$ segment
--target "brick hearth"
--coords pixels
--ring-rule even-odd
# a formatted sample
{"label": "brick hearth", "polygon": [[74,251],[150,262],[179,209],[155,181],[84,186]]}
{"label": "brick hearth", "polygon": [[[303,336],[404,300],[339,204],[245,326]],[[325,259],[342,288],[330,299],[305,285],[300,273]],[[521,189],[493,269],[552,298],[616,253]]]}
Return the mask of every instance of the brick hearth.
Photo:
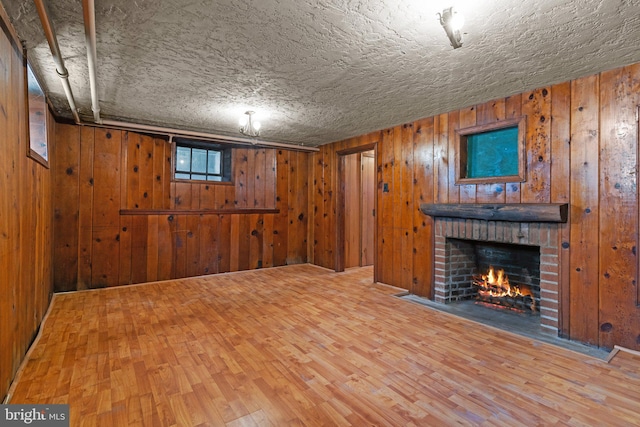
{"label": "brick hearth", "polygon": [[460,273],[452,274],[447,256],[464,256],[464,244],[451,247],[452,243],[448,239],[514,244],[540,247],[540,323],[542,330],[554,334],[558,333],[559,256],[558,224],[534,222],[529,223],[436,217],[435,222],[435,301],[441,303],[449,303],[467,296],[469,291],[459,286],[461,282]]}

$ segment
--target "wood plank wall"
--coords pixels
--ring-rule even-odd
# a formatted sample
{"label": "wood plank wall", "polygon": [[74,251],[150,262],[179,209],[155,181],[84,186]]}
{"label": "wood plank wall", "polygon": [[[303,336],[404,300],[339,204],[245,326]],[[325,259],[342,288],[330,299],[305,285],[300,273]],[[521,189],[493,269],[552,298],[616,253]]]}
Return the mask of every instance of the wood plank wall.
{"label": "wood plank wall", "polygon": [[[433,280],[433,242],[432,219],[419,212],[420,203],[571,203],[570,222],[561,226],[561,334],[575,340],[608,348],[616,344],[640,350],[640,321],[637,248],[638,242],[638,198],[637,194],[638,148],[638,106],[640,102],[640,64],[633,65],[495,100],[324,146],[312,158],[313,206],[311,219],[314,231],[313,252],[315,264],[335,269],[335,206],[337,158],[335,152],[377,141],[378,198],[377,203],[377,254],[376,275],[379,281],[407,289],[419,295],[431,296]],[[456,186],[454,182],[454,156],[455,130],[521,116],[527,115],[526,153],[527,181],[522,183],[471,185]]]}
{"label": "wood plank wall", "polygon": [[[0,89],[0,173],[0,401],[4,400],[16,372],[29,346],[34,338],[49,305],[53,289],[52,282],[52,226],[51,171],[27,156],[28,139],[25,88],[25,65],[20,43],[8,20],[4,9],[0,6]],[[49,143],[53,143],[53,129],[48,128]],[[54,123],[49,113],[48,122]]]}
{"label": "wood plank wall", "polygon": [[58,291],[104,287],[307,262],[308,155],[301,152],[260,148],[233,148],[233,183],[172,182],[171,146],[166,140],[133,132],[62,124],[58,124],[56,136],[55,203],[55,286]]}

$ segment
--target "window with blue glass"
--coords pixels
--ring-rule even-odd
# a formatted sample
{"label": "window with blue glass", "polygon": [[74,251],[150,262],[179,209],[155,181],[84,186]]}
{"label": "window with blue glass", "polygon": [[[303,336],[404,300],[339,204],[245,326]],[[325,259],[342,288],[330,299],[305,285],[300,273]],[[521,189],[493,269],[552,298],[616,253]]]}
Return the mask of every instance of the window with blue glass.
{"label": "window with blue glass", "polygon": [[526,126],[526,116],[462,129],[456,131],[457,140],[456,153],[456,184],[483,184],[505,182],[522,182],[526,180],[525,148]]}
{"label": "window with blue glass", "polygon": [[208,144],[200,142],[185,140],[176,140],[175,157],[175,172],[174,176],[176,180],[188,180],[218,182],[226,182],[230,181],[231,171],[231,148],[223,148],[216,144]]}

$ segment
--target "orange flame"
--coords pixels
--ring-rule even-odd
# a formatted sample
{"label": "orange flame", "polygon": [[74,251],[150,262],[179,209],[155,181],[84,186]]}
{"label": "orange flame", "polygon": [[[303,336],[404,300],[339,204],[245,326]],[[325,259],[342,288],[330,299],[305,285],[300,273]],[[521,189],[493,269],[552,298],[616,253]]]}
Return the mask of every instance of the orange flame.
{"label": "orange flame", "polygon": [[530,297],[532,301],[531,306],[531,311],[536,311],[535,299],[530,287],[523,285],[518,286],[510,284],[508,279],[503,269],[497,270],[497,276],[493,267],[491,266],[487,274],[482,274],[473,281],[479,288],[478,292],[483,296],[496,298],[515,297]]}

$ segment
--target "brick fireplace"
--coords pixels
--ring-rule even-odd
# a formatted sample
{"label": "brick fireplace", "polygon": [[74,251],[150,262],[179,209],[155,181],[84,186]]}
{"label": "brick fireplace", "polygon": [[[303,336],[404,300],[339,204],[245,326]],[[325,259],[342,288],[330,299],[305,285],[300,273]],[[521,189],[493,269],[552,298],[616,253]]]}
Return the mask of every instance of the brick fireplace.
{"label": "brick fireplace", "polygon": [[[551,222],[540,222],[539,219],[547,221],[546,217],[539,218],[534,215],[523,215],[508,216],[509,221],[475,218],[466,218],[439,216],[442,205],[435,211],[422,207],[424,213],[434,216],[435,252],[435,263],[434,300],[439,303],[448,304],[474,297],[477,292],[472,285],[472,277],[479,273],[478,269],[489,264],[498,263],[500,268],[506,268],[507,274],[519,283],[525,284],[533,289],[541,330],[557,335],[559,314],[559,224],[562,220]],[[490,218],[497,215],[491,214],[487,215],[486,205],[477,205],[480,215],[470,215]],[[453,212],[445,215],[468,216],[467,212]],[[512,221],[522,216],[527,221]]]}

